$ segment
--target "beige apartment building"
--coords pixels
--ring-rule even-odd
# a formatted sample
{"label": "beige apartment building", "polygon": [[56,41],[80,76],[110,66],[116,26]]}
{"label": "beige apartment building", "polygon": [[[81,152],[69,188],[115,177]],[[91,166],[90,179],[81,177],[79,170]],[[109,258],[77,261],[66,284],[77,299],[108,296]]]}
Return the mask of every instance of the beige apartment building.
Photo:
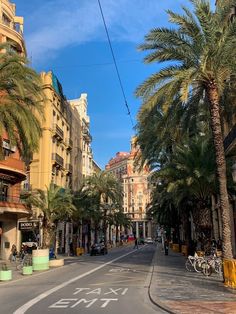
{"label": "beige apartment building", "polygon": [[83,178],[87,178],[85,177],[90,176],[93,174],[93,155],[91,146],[92,138],[91,134],[90,133],[90,119],[87,113],[88,102],[87,99],[87,94],[83,93],[84,94],[81,94],[80,98],[72,100],[69,100],[69,102],[73,108],[76,108],[78,112],[80,117],[82,133],[81,135],[82,157],[82,172]]}
{"label": "beige apartment building", "polygon": [[82,130],[81,119],[78,111],[75,106],[71,105],[70,105],[72,113],[71,135],[71,141],[72,147],[71,154],[72,176],[72,191],[77,191],[80,186],[82,182],[83,178],[82,169]]}
{"label": "beige apartment building", "polygon": [[124,195],[123,200],[123,208],[124,212],[130,217],[133,223],[130,231],[129,232],[134,234],[138,237],[144,237],[144,238],[152,236],[153,231],[151,222],[147,216],[147,207],[149,203],[150,199],[150,191],[148,181],[149,170],[145,167],[142,168],[142,170],[138,170],[135,166],[135,159],[138,149],[135,143],[135,138],[132,138],[131,143],[131,152],[118,152],[114,158],[112,158],[106,166],[106,170],[114,175],[118,179],[122,182]]}

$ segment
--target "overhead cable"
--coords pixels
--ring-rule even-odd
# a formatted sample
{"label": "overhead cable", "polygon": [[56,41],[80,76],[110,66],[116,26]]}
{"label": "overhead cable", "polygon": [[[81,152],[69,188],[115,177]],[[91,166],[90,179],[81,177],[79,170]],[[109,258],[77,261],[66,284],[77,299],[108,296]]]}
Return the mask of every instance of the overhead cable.
{"label": "overhead cable", "polygon": [[100,1],[101,0],[98,0],[98,2],[101,14],[103,20],[104,26],[106,33],[107,37],[111,52],[112,56],[116,71],[119,82],[123,96],[126,108],[127,108],[127,112],[129,116],[131,121],[132,127],[134,127],[134,126],[131,114],[127,101],[123,86],[119,72],[116,60],[112,46],[110,38],[106,24],[102,8]]}

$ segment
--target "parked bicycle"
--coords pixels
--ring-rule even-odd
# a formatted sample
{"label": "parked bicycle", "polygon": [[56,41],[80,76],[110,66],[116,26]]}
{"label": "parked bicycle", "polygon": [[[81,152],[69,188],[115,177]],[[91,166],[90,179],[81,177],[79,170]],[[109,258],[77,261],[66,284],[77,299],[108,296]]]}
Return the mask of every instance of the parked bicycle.
{"label": "parked bicycle", "polygon": [[19,258],[18,263],[16,260],[16,269],[19,270],[23,270],[21,269],[25,266],[29,266],[32,265],[32,256],[30,254],[26,253],[20,257]]}
{"label": "parked bicycle", "polygon": [[195,252],[194,256],[189,255],[186,261],[185,266],[187,270],[191,272],[192,271],[201,272],[201,270],[202,270],[200,266],[204,259],[205,258],[198,256]]}
{"label": "parked bicycle", "polygon": [[220,275],[222,275],[222,259],[215,254],[208,256],[198,256],[195,252],[194,256],[188,256],[187,260],[186,261],[185,266],[188,271],[195,271],[199,273],[202,272],[205,276],[209,276],[214,272]]}
{"label": "parked bicycle", "polygon": [[209,276],[214,272],[220,275],[222,275],[222,259],[214,254],[213,256],[206,257],[202,263],[201,265],[202,269],[202,273],[206,276]]}

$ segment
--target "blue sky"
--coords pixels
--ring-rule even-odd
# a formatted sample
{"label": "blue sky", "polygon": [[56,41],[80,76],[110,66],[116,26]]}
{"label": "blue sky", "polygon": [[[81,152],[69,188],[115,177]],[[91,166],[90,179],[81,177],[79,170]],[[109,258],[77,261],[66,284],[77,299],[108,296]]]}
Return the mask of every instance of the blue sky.
{"label": "blue sky", "polygon": [[[128,114],[113,62],[97,0],[12,0],[16,5],[16,14],[24,17],[24,35],[29,58],[31,59],[33,68],[39,71],[47,71],[52,70],[62,84],[64,93],[68,99],[74,99],[79,97],[81,93],[88,93],[88,113],[90,117],[93,140],[92,145],[95,161],[103,168],[108,161],[119,151],[129,151],[130,145],[130,137],[135,134]],[[168,18],[165,10],[170,8],[174,11],[180,11],[181,5],[189,6],[189,2],[185,0],[100,0],[113,48],[125,93],[134,124],[136,124],[136,116],[141,102],[133,96],[136,87],[152,73],[158,69],[156,65],[144,65],[142,61],[145,54],[137,51],[137,46],[142,43],[145,35],[151,28],[168,25]]]}

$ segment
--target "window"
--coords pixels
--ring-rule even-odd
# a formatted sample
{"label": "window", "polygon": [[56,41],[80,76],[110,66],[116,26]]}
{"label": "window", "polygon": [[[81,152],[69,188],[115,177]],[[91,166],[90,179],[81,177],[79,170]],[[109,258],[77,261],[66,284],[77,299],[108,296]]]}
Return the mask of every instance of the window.
{"label": "window", "polygon": [[3,153],[4,157],[9,157],[12,153],[10,150],[3,148]]}
{"label": "window", "polygon": [[6,26],[10,27],[10,24],[11,22],[7,15],[3,13],[2,18],[2,20],[3,24],[8,25]]}
{"label": "window", "polygon": [[8,200],[8,196],[10,185],[9,183],[3,180],[1,180],[0,183],[0,201],[6,201]]}

